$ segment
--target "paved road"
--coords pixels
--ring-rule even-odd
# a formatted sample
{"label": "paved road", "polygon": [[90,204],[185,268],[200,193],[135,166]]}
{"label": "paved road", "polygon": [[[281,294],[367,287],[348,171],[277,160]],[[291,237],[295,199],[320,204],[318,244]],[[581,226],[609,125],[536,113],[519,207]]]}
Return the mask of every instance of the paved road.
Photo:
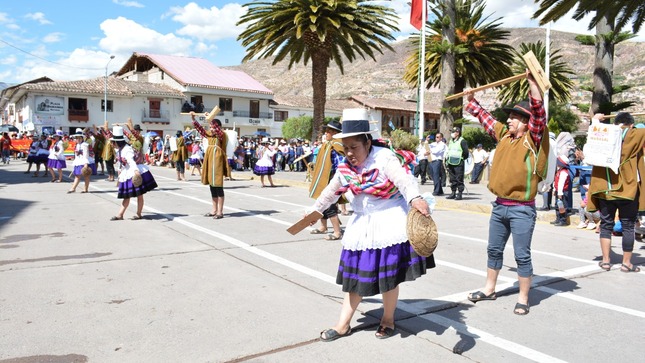
{"label": "paved road", "polygon": [[[373,336],[381,314],[380,295],[364,300],[352,323],[354,334],[329,344],[317,341],[318,332],[336,323],[343,294],[334,282],[341,245],[304,232],[293,237],[285,231],[312,202],[306,196],[302,173],[281,173],[276,176],[277,188],[261,188],[247,171],[226,184],[225,218],[218,220],[202,217],[210,210],[209,191],[194,176],[187,182],[177,182],[172,169],[152,168],[160,188],[146,195],[145,221],[108,221],[119,209],[115,186],[96,177],[89,194],[64,194],[70,183],[56,184],[24,174],[25,162],[0,166],[0,362],[299,362],[308,361],[389,362],[412,361],[459,362],[549,362],[642,361],[643,323],[645,319],[645,273],[604,272],[598,268],[599,244],[593,231],[553,227],[545,221],[538,222],[533,243],[536,287],[531,291],[531,313],[523,318],[511,313],[516,300],[514,261],[508,249],[496,301],[473,304],[466,300],[467,293],[483,287],[486,260],[487,206],[492,198],[483,185],[470,185],[468,198],[460,202],[440,201],[434,215],[440,230],[440,244],[435,254],[439,266],[417,281],[403,284],[396,316],[398,335],[382,342]],[[636,243],[635,262],[645,263],[643,243]],[[133,216],[133,204],[125,217]],[[613,250],[620,252],[616,238]]]}

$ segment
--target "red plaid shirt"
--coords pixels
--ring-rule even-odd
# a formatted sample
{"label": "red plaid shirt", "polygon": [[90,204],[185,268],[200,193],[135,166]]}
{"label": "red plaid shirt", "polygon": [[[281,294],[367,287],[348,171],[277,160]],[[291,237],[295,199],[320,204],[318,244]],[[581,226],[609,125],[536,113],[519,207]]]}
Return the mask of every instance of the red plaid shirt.
{"label": "red plaid shirt", "polygon": [[[543,101],[535,99],[529,95],[529,100],[531,108],[531,116],[528,123],[528,131],[536,146],[539,147],[542,139],[542,135],[546,124],[546,113],[543,105]],[[497,121],[489,112],[480,105],[476,99],[474,99],[466,106],[465,110],[478,119],[488,134],[489,133],[494,139],[496,136],[494,130],[494,125]]]}

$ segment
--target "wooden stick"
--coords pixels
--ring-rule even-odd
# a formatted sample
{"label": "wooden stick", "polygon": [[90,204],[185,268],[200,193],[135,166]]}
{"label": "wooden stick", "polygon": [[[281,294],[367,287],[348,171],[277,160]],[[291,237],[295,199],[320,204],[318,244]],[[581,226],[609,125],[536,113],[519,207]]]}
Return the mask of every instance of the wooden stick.
{"label": "wooden stick", "polygon": [[313,223],[317,221],[322,218],[322,214],[318,211],[314,211],[309,214],[287,229],[290,234],[294,235],[298,233]]}
{"label": "wooden stick", "polygon": [[[645,116],[645,112],[640,112],[638,113],[630,113],[631,116]],[[617,116],[617,114],[611,114],[609,115],[604,115],[604,117],[605,119],[612,118]]]}
{"label": "wooden stick", "polygon": [[[495,87],[509,83],[526,78],[526,74],[520,74],[513,76],[494,82],[484,85],[477,87],[471,89],[471,91],[475,92]],[[459,92],[461,93],[454,94],[446,97],[445,100],[448,101],[459,98],[465,95],[465,92]]]}

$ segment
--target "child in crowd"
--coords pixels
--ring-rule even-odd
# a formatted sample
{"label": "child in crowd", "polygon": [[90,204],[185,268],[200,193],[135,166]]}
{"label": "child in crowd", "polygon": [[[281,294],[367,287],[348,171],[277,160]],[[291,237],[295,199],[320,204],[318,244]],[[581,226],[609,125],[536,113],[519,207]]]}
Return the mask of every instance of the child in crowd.
{"label": "child in crowd", "polygon": [[557,158],[557,163],[554,184],[554,195],[556,198],[556,206],[555,210],[556,216],[556,220],[552,223],[556,226],[565,226],[569,225],[567,217],[567,210],[571,208],[572,202],[570,199],[571,193],[570,193],[573,178],[573,174],[569,166],[569,162],[567,158],[562,155]]}
{"label": "child in crowd", "polygon": [[[580,204],[580,208],[579,212],[580,222],[577,228],[580,229],[584,228],[588,230],[595,230],[598,223],[600,219],[600,215],[598,211],[592,213],[587,211],[587,196],[585,195]],[[588,188],[588,185],[583,186]]]}

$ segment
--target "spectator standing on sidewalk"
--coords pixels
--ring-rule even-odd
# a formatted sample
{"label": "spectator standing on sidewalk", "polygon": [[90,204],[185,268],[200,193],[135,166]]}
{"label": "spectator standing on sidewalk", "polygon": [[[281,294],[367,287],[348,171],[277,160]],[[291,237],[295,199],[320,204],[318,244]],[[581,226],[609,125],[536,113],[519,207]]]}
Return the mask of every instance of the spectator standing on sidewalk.
{"label": "spectator standing on sidewalk", "polygon": [[[557,159],[557,168],[553,185],[554,189],[553,193],[556,200],[556,206],[555,210],[556,218],[552,224],[555,226],[567,226],[570,224],[567,220],[567,211],[571,209],[572,205],[572,201],[570,198],[570,191],[572,187],[573,177],[573,173],[569,166],[567,158],[561,155]],[[560,210],[560,205],[562,205],[563,211]]]}
{"label": "spectator standing on sidewalk", "polygon": [[483,145],[480,142],[476,147],[472,154],[473,154],[473,160],[474,166],[472,171],[470,184],[478,184],[482,172],[486,166],[488,162],[488,153],[483,149]]}
{"label": "spectator standing on sidewalk", "polygon": [[469,155],[469,151],[467,142],[461,135],[461,129],[458,127],[453,127],[451,134],[451,139],[448,144],[445,160],[447,166],[450,182],[451,194],[445,198],[460,200],[462,199],[462,194],[465,188],[464,182],[465,166],[465,161]]}
{"label": "spectator standing on sidewalk", "polygon": [[481,290],[469,294],[468,299],[473,302],[496,299],[495,289],[500,270],[503,266],[504,250],[508,239],[512,234],[513,246],[517,268],[519,291],[518,300],[513,310],[516,315],[525,315],[529,313],[529,293],[533,271],[531,255],[531,243],[536,220],[535,197],[537,193],[539,180],[547,175],[549,145],[545,111],[541,92],[534,78],[527,69],[526,74],[529,87],[529,101],[523,101],[503,110],[510,114],[507,123],[498,122],[493,116],[478,103],[472,90],[465,91],[468,102],[466,110],[480,121],[483,127],[498,143],[487,189],[497,196],[493,206],[489,225],[487,274],[485,287]]}
{"label": "spectator standing on sidewalk", "polygon": [[447,146],[444,140],[442,132],[435,135],[435,140],[429,145],[431,152],[431,157],[430,168],[434,186],[433,193],[434,196],[440,196],[444,194],[443,189],[445,186],[445,173],[444,164],[445,154],[447,150]]}
{"label": "spectator standing on sidewalk", "polygon": [[430,149],[428,144],[425,139],[421,139],[417,147],[416,152],[417,161],[418,165],[414,169],[414,178],[421,177],[421,185],[425,185],[428,172],[428,158],[430,154]]}

